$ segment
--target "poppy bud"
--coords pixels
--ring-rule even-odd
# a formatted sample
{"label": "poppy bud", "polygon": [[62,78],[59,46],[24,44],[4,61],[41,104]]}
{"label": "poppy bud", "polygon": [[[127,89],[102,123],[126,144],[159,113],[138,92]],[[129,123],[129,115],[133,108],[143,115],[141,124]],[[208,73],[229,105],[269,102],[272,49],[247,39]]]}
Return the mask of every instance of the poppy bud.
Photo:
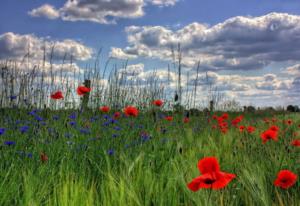
{"label": "poppy bud", "polygon": [[40,158],[43,163],[46,163],[48,161],[48,157],[45,153],[41,153]]}
{"label": "poppy bud", "polygon": [[156,112],[154,110],[152,113],[154,121],[155,123],[156,121]]}
{"label": "poppy bud", "polygon": [[175,95],[174,101],[177,102],[178,100],[178,94],[176,92]]}
{"label": "poppy bud", "polygon": [[185,117],[189,118],[190,116],[190,114],[188,110],[185,116]]}
{"label": "poppy bud", "polygon": [[179,149],[179,153],[182,154],[182,150],[183,151],[181,147]]}

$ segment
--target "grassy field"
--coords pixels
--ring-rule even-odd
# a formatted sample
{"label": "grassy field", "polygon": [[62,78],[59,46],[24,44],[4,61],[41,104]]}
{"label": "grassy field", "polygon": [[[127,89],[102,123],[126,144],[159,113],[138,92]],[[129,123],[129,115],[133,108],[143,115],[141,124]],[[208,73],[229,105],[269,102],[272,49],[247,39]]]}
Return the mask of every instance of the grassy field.
{"label": "grassy field", "polygon": [[[240,131],[239,127],[231,127],[231,121],[241,114],[235,113],[230,113],[228,118],[229,128],[227,132],[223,133],[218,129],[216,120],[203,114],[196,116],[191,116],[189,123],[183,123],[183,114],[173,114],[173,121],[165,121],[162,112],[157,112],[158,120],[154,122],[152,114],[140,113],[136,118],[122,116],[115,121],[112,117],[113,113],[104,114],[99,111],[29,111],[17,110],[1,110],[0,126],[1,130],[1,142],[0,205],[63,205],[67,206],[76,205],[80,206],[89,205],[151,205],[174,206],[185,205],[189,206],[194,205],[252,205],[256,206],[263,205],[300,205],[300,181],[286,190],[274,186],[274,181],[278,172],[283,169],[288,169],[300,176],[300,148],[290,145],[291,141],[298,138],[296,132],[300,132],[300,114],[273,114],[269,113],[251,114],[242,114],[244,118],[238,125],[253,126],[257,129],[251,135],[246,131]],[[194,178],[200,175],[197,166],[198,161],[204,157],[215,156],[218,160],[222,171],[237,175],[226,187],[220,190],[201,189],[195,193],[187,188],[187,184]],[[271,140],[263,144],[260,134],[267,129],[273,124],[279,127],[278,142]],[[292,120],[291,124],[285,123],[288,119]],[[269,123],[263,118],[269,118]],[[45,154],[41,160],[41,153]]]}

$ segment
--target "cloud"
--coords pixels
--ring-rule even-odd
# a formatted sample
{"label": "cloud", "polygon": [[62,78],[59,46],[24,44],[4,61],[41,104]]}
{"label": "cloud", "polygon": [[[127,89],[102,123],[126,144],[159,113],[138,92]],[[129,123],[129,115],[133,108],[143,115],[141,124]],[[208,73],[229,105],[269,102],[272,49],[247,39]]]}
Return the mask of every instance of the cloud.
{"label": "cloud", "polygon": [[102,24],[115,24],[117,19],[122,18],[124,19],[137,18],[144,16],[145,13],[143,8],[147,5],[147,3],[160,7],[173,6],[179,1],[177,0],[67,0],[64,5],[60,9],[56,9],[51,5],[45,4],[38,8],[32,10],[28,12],[30,16],[35,17],[45,17],[51,19],[55,19],[60,18],[65,21],[87,21],[94,22]]}
{"label": "cloud", "polygon": [[[58,82],[62,83],[68,78],[73,78],[75,73],[77,78],[85,72],[75,61],[77,60],[84,61],[92,58],[93,50],[79,42],[70,39],[66,39],[59,41],[53,40],[48,37],[46,38],[41,38],[31,34],[20,35],[9,32],[0,35],[0,66],[6,65],[10,71],[16,71],[13,74],[16,79],[23,75],[30,74],[36,77],[43,77],[49,80],[51,76],[55,76],[54,83],[57,84]],[[72,58],[72,66],[70,63]],[[26,61],[28,57],[29,61]],[[10,70],[11,67],[14,70]]]}
{"label": "cloud", "polygon": [[300,64],[298,64],[285,68],[284,69],[282,73],[290,75],[294,75],[292,76],[296,75],[300,76]]}
{"label": "cloud", "polygon": [[161,7],[166,6],[173,6],[180,0],[148,0],[148,2],[154,5],[161,6]]}
{"label": "cloud", "polygon": [[[292,85],[292,91],[295,91],[300,92],[300,76],[298,77],[297,77],[293,80]],[[297,96],[300,98],[300,96],[298,92]]]}
{"label": "cloud", "polygon": [[[177,77],[175,73],[170,71],[169,73],[166,69],[150,70],[145,71],[144,68],[144,64],[140,63],[138,64],[129,65],[125,68],[121,68],[123,69],[118,70],[118,75],[119,79],[122,79],[122,84],[128,84],[132,86],[137,86],[137,87],[141,86],[158,84],[162,85],[166,87],[170,86],[173,87],[176,83]],[[182,86],[186,80],[186,76],[183,76],[183,77]]]}
{"label": "cloud", "polygon": [[65,4],[60,10],[61,16],[63,20],[70,21],[90,21],[105,24],[115,23],[115,18],[137,18],[143,16],[144,14],[143,8],[144,4],[143,0],[120,0],[116,1],[110,0],[68,0]]}
{"label": "cloud", "polygon": [[279,80],[275,74],[267,74],[263,76],[263,79],[255,84],[256,88],[262,90],[288,90],[291,86],[291,80],[287,80],[283,81],[284,80]]}
{"label": "cloud", "polygon": [[183,58],[182,63],[189,67],[194,66],[196,62],[200,61],[202,70],[214,71],[225,70],[250,70],[261,69],[274,62],[297,61],[300,54],[300,16],[283,13],[272,13],[258,17],[247,17],[239,16],[231,18],[221,23],[210,26],[206,24],[195,22],[177,30],[172,30],[163,26],[131,26],[124,29],[127,34],[128,44],[122,51],[127,54],[159,59],[168,61],[172,60],[172,56],[171,47],[176,51],[178,43],[180,43]]}
{"label": "cloud", "polygon": [[140,63],[139,64],[129,65],[125,68],[118,70],[118,72],[122,75],[131,76],[135,76],[143,72],[144,72],[144,64]]}
{"label": "cloud", "polygon": [[50,19],[55,19],[59,18],[60,14],[59,15],[59,11],[56,10],[53,6],[48,4],[45,4],[40,7],[32,10],[33,11],[28,12],[29,15],[33,17],[44,17]]}
{"label": "cloud", "polygon": [[110,50],[109,56],[113,58],[122,59],[124,60],[137,58],[137,56],[136,55],[132,55],[124,52],[123,50],[119,48],[111,47],[111,52]]}
{"label": "cloud", "polygon": [[[28,34],[22,35],[9,32],[0,35],[0,59],[10,59],[19,60],[25,57],[29,53],[31,59],[36,60],[43,60],[44,50],[46,51],[46,57],[49,58],[52,56],[53,60],[63,60],[66,56],[70,58],[72,54],[73,60],[79,60],[83,61],[92,58],[93,50],[79,42],[69,39],[65,39],[61,41],[52,40],[49,38],[41,38],[36,36],[32,34]],[[53,47],[53,53],[51,50]]]}

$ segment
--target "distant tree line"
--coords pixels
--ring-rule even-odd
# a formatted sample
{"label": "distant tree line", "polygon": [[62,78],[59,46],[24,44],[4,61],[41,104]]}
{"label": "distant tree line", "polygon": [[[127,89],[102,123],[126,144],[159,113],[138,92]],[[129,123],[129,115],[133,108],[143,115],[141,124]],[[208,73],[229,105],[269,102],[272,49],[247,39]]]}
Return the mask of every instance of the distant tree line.
{"label": "distant tree line", "polygon": [[287,111],[292,112],[300,112],[300,110],[298,106],[296,105],[288,105],[287,107]]}

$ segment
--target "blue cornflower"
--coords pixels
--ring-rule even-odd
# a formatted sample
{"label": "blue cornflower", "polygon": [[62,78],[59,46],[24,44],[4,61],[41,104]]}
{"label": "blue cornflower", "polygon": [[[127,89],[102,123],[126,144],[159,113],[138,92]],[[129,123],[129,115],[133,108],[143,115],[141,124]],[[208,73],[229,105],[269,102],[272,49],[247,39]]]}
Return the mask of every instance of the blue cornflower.
{"label": "blue cornflower", "polygon": [[79,133],[86,134],[90,134],[91,133],[89,129],[80,128],[82,129],[78,130],[81,132]]}
{"label": "blue cornflower", "polygon": [[75,126],[76,124],[76,122],[74,121],[72,121],[68,123],[72,126]]}
{"label": "blue cornflower", "polygon": [[43,118],[37,115],[35,115],[35,119],[38,121],[43,121]]}
{"label": "blue cornflower", "polygon": [[122,129],[120,128],[122,127],[116,126],[115,125],[114,130],[118,131]]}
{"label": "blue cornflower", "polygon": [[21,157],[25,157],[25,156],[29,158],[32,158],[33,154],[32,156],[32,153],[27,153],[27,155],[25,151],[17,151],[17,152]]}
{"label": "blue cornflower", "polygon": [[0,128],[0,135],[3,135],[5,133],[6,129],[4,128]]}
{"label": "blue cornflower", "polygon": [[112,134],[113,139],[114,138],[118,137],[118,135],[116,134]]}
{"label": "blue cornflower", "polygon": [[158,115],[159,119],[163,119],[165,116],[165,115],[161,113]]}
{"label": "blue cornflower", "polygon": [[59,116],[57,115],[55,115],[51,118],[56,121],[59,119]]}
{"label": "blue cornflower", "polygon": [[117,123],[117,120],[116,120],[112,118],[110,120],[111,125],[112,124]]}
{"label": "blue cornflower", "polygon": [[20,131],[22,134],[28,131],[29,130],[29,126],[22,126],[20,129]]}
{"label": "blue cornflower", "polygon": [[46,122],[45,121],[41,121],[40,124],[42,125],[46,125]]}
{"label": "blue cornflower", "polygon": [[139,130],[140,129],[143,129],[144,127],[144,125],[138,125]]}
{"label": "blue cornflower", "polygon": [[90,120],[90,122],[95,122],[97,119],[97,117],[91,117]]}
{"label": "blue cornflower", "polygon": [[114,153],[114,149],[110,149],[108,150],[107,151],[108,156],[109,155],[113,155]]}
{"label": "blue cornflower", "polygon": [[17,97],[16,95],[11,95],[10,98],[11,100],[15,100]]}
{"label": "blue cornflower", "polygon": [[17,144],[13,141],[5,141],[4,144],[10,146]]}
{"label": "blue cornflower", "polygon": [[76,113],[72,113],[69,117],[71,119],[76,119]]}
{"label": "blue cornflower", "polygon": [[107,126],[111,123],[109,122],[105,122],[101,125],[106,126]]}
{"label": "blue cornflower", "polygon": [[35,109],[33,110],[27,114],[31,115],[36,115],[37,110]]}
{"label": "blue cornflower", "polygon": [[109,119],[110,116],[106,114],[104,115],[103,116],[104,119]]}
{"label": "blue cornflower", "polygon": [[144,132],[141,136],[142,141],[144,142],[150,140],[151,136],[145,133]]}

